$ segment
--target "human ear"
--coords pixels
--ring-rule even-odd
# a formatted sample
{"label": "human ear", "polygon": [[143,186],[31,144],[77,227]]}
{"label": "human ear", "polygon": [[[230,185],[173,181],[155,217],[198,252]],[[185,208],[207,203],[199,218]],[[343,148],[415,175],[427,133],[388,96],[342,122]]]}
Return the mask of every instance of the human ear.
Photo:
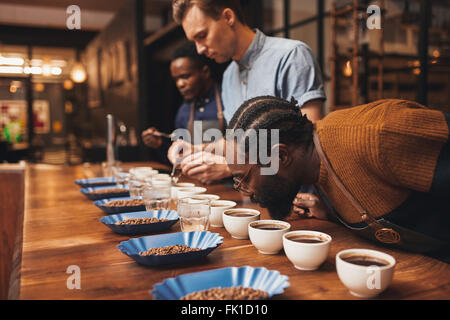
{"label": "human ear", "polygon": [[236,20],[236,16],[233,10],[229,8],[225,8],[222,12],[222,16],[227,24],[231,27],[234,26]]}
{"label": "human ear", "polygon": [[[285,168],[289,166],[292,162],[292,158],[288,148],[285,144],[274,144],[271,148],[269,167],[261,167],[261,175],[273,175],[277,174],[281,166]],[[260,156],[260,161],[261,159],[261,153]]]}
{"label": "human ear", "polygon": [[209,66],[205,65],[202,68],[202,74],[204,75],[205,79],[209,78],[211,74],[211,70]]}
{"label": "human ear", "polygon": [[271,150],[272,154],[277,154],[278,156],[279,162],[282,166],[287,167],[292,161],[292,157],[289,148],[284,144],[281,143],[273,145]]}

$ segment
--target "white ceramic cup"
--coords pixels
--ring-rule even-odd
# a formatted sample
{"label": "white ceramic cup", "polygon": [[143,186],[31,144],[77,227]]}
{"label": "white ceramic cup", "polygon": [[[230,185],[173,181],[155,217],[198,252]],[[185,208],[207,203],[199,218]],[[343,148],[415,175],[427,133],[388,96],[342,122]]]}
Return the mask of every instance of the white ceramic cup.
{"label": "white ceramic cup", "polygon": [[[172,184],[170,179],[162,178],[153,178],[150,180],[150,184],[153,187],[171,188]],[[147,178],[146,182],[148,182],[149,181]]]}
{"label": "white ceramic cup", "polygon": [[[223,223],[226,230],[230,233],[233,238],[238,239],[249,239],[248,230],[248,224],[253,221],[260,220],[260,213],[258,210],[243,208],[235,208],[231,209],[225,210],[222,214]],[[236,214],[238,213],[248,214],[245,216],[234,216],[231,214]]]}
{"label": "white ceramic cup", "polygon": [[137,167],[129,170],[129,173],[135,177],[137,179],[138,179],[142,181],[148,178],[151,178],[157,175],[158,175],[158,171],[153,169],[150,167]]}
{"label": "white ceramic cup", "polygon": [[210,225],[213,227],[224,227],[223,222],[222,213],[226,210],[230,209],[236,206],[236,202],[227,200],[214,200],[211,202],[211,206]]}
{"label": "white ceramic cup", "polygon": [[179,188],[177,191],[177,199],[180,199],[203,193],[205,193],[207,189],[203,187],[186,187],[184,188]]}
{"label": "white ceramic cup", "polygon": [[175,183],[172,185],[171,198],[173,199],[177,199],[177,193],[178,189],[182,188],[191,187],[195,187],[195,184],[193,183],[181,182],[179,183]]}
{"label": "white ceramic cup", "polygon": [[150,177],[152,184],[155,180],[156,182],[161,181],[167,181],[171,183],[172,185],[172,181],[170,177],[162,176],[161,177],[158,173],[157,175],[155,175],[151,177]]}
{"label": "white ceramic cup", "polygon": [[132,174],[137,173],[151,173],[157,170],[155,170],[151,167],[134,167],[135,168],[132,168],[128,171]]}
{"label": "white ceramic cup", "polygon": [[[310,271],[318,269],[321,264],[325,261],[328,255],[332,238],[327,234],[321,232],[306,230],[297,230],[283,234],[283,245],[286,256],[294,265],[294,267],[300,270]],[[305,238],[310,240],[314,239],[322,241],[317,243],[305,243],[292,240],[298,237]]]}
{"label": "white ceramic cup", "polygon": [[220,196],[218,195],[210,194],[200,193],[202,194],[198,194],[197,193],[196,198],[201,198],[206,199],[212,201],[219,200],[220,198]]}
{"label": "white ceramic cup", "polygon": [[[385,253],[379,251],[366,249],[348,249],[339,252],[336,256],[336,267],[339,278],[344,285],[349,289],[352,295],[363,298],[371,298],[378,295],[386,289],[392,282],[396,260],[391,256]],[[384,266],[371,265],[367,266],[359,265],[344,260],[359,257],[357,256],[377,261],[384,262]]]}
{"label": "white ceramic cup", "polygon": [[[283,221],[277,220],[260,220],[249,223],[248,227],[249,237],[253,245],[257,248],[260,253],[265,254],[277,254],[283,247],[283,235],[290,230],[291,226],[289,223]],[[265,227],[273,227],[273,229],[262,229]]]}
{"label": "white ceramic cup", "polygon": [[169,174],[163,173],[157,173],[155,176],[154,174],[154,178],[166,178],[171,180],[171,178]]}

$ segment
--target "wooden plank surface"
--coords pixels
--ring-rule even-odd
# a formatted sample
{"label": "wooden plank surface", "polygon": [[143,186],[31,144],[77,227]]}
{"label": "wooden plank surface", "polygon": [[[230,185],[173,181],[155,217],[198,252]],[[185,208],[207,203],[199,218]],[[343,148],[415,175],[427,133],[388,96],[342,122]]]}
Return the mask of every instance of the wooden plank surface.
{"label": "wooden plank surface", "polygon": [[24,196],[25,164],[0,164],[0,262],[0,300],[7,299],[10,288],[10,278],[14,268],[20,261],[21,256],[22,238],[24,207]]}
{"label": "wooden plank surface", "polygon": [[[338,251],[350,248],[366,248],[380,250],[392,255],[398,261],[392,285],[376,299],[450,299],[450,265],[422,255],[383,248],[358,237],[343,227],[330,222],[313,219],[304,220],[292,217],[288,220],[292,226],[291,230],[305,229],[325,232],[333,237],[329,255],[325,263],[316,271],[302,271],[295,269],[282,251],[276,255],[265,255],[258,253],[249,240],[238,240],[231,238],[224,228],[209,228],[213,232],[218,232],[224,237],[223,244],[203,260],[175,266],[147,267],[139,265],[118,250],[117,244],[131,237],[117,235],[99,221],[104,213],[82,194],[72,180],[86,177],[84,167],[33,165],[30,169],[26,190],[23,253],[20,275],[20,299],[151,299],[149,292],[153,286],[166,278],[188,273],[225,267],[248,265],[276,270],[289,277],[290,286],[277,299],[355,299],[339,280],[335,266],[335,256]],[[262,211],[262,218],[268,218],[268,213],[226,185],[207,186],[208,193],[218,194],[223,199],[238,201],[238,207],[256,208]],[[66,283],[69,276],[66,271],[70,265],[79,266],[81,273],[81,289],[68,289]],[[168,232],[180,232],[178,222]]]}

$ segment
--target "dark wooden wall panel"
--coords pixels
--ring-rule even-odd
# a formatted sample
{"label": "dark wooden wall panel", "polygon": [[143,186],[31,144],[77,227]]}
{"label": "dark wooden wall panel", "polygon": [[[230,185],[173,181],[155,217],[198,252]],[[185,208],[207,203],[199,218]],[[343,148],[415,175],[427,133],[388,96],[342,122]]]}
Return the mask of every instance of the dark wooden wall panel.
{"label": "dark wooden wall panel", "polygon": [[110,113],[114,115],[116,119],[124,122],[128,128],[134,127],[138,133],[140,129],[139,119],[140,115],[139,74],[142,63],[138,54],[138,47],[142,45],[143,39],[138,39],[138,19],[142,19],[136,10],[138,1],[130,0],[117,14],[108,26],[102,30],[100,34],[87,45],[83,59],[86,63],[88,76],[88,103],[90,110],[93,134],[98,137],[104,137],[106,130],[106,114]]}

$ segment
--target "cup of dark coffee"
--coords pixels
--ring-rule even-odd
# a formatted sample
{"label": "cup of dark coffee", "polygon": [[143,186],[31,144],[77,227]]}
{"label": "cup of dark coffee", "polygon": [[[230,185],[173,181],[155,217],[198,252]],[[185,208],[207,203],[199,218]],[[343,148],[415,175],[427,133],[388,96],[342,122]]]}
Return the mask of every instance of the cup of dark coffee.
{"label": "cup of dark coffee", "polygon": [[213,227],[223,227],[223,219],[222,215],[224,211],[232,208],[236,206],[236,202],[232,201],[224,200],[215,200],[211,201],[211,206],[210,225]]}
{"label": "cup of dark coffee", "polygon": [[253,245],[257,248],[260,253],[265,254],[275,254],[279,252],[283,247],[283,235],[290,230],[291,225],[286,222],[278,220],[260,220],[249,223],[248,227],[249,237]]}
{"label": "cup of dark coffee", "polygon": [[385,253],[379,251],[366,249],[347,249],[339,252],[336,256],[336,267],[338,275],[342,283],[349,289],[351,294],[358,297],[367,298],[375,297],[385,290],[389,286],[392,281],[396,260],[391,256]]}
{"label": "cup of dark coffee", "polygon": [[260,212],[257,210],[244,208],[226,209],[222,214],[223,224],[226,230],[230,233],[233,238],[238,239],[248,239],[248,224],[253,221],[260,220]]}
{"label": "cup of dark coffee", "polygon": [[310,271],[318,269],[321,264],[325,261],[328,255],[331,241],[333,239],[329,235],[321,232],[305,230],[299,230],[286,233],[283,236],[283,246],[287,257],[293,264],[296,269]]}

